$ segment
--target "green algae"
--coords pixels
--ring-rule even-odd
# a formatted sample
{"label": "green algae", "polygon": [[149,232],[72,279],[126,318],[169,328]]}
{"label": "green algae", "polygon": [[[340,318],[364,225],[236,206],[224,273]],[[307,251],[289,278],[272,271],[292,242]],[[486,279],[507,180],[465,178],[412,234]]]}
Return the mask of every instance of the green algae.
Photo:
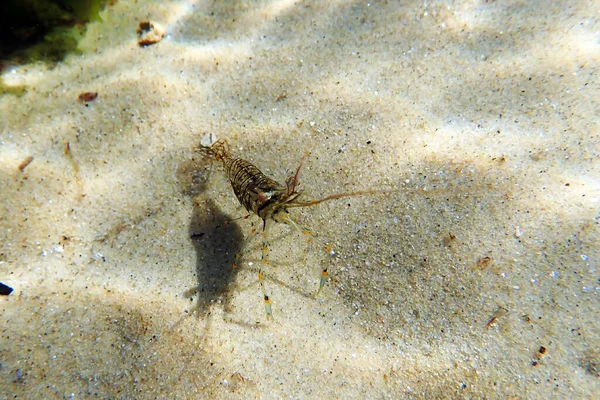
{"label": "green algae", "polygon": [[85,33],[87,24],[96,21],[101,21],[100,13],[108,2],[108,0],[26,0],[21,2],[11,2],[4,6],[5,23],[0,29],[0,34],[3,39],[0,48],[0,67],[12,64],[20,64],[32,62],[47,62],[54,63],[63,60],[67,54],[77,52],[77,45]]}

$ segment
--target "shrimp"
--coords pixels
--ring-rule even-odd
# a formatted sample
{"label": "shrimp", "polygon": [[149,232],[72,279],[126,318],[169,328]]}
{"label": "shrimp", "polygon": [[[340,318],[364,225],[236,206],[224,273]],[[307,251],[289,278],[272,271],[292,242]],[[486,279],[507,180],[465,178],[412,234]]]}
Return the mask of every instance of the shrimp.
{"label": "shrimp", "polygon": [[[299,165],[294,174],[287,178],[284,185],[268,177],[249,161],[230,155],[228,141],[220,139],[210,146],[201,146],[196,149],[209,155],[222,162],[233,190],[240,203],[247,211],[256,215],[263,220],[262,243],[262,260],[268,264],[268,233],[272,222],[281,223],[291,226],[303,234],[315,237],[310,229],[302,226],[292,217],[288,209],[293,208],[314,206],[326,201],[369,194],[398,192],[400,190],[374,190],[335,194],[318,200],[304,201],[299,200],[301,193],[297,190],[299,183],[299,174],[302,167],[303,160]],[[267,318],[272,320],[272,312],[271,301],[264,284],[264,273],[262,267],[259,267],[258,277],[263,294]],[[317,297],[325,285],[328,274],[328,269],[326,265],[322,269]],[[332,254],[330,245],[325,245],[325,249]]]}

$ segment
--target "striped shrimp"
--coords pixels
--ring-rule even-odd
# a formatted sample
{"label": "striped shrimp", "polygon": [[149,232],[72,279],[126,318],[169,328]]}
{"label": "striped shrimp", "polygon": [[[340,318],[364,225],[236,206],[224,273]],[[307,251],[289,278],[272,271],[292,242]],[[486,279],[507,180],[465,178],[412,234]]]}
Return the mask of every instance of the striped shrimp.
{"label": "striped shrimp", "polygon": [[[246,210],[256,215],[263,220],[262,243],[262,260],[267,263],[268,251],[268,233],[272,222],[283,223],[291,226],[303,234],[314,237],[311,230],[302,226],[291,216],[288,209],[293,208],[313,206],[326,201],[348,197],[379,193],[389,193],[396,192],[400,190],[376,190],[334,194],[318,200],[302,201],[298,199],[301,194],[297,189],[299,182],[299,173],[302,166],[302,161],[294,173],[287,178],[284,185],[268,177],[249,161],[230,155],[228,142],[224,140],[218,140],[210,146],[200,146],[197,150],[207,154],[222,162],[236,197]],[[258,273],[260,285],[263,293],[266,313],[268,320],[272,318],[271,301],[264,284],[264,274],[261,266]],[[321,292],[326,282],[328,274],[328,269],[325,265],[322,269],[317,295]],[[324,246],[330,254],[332,250],[329,245]]]}

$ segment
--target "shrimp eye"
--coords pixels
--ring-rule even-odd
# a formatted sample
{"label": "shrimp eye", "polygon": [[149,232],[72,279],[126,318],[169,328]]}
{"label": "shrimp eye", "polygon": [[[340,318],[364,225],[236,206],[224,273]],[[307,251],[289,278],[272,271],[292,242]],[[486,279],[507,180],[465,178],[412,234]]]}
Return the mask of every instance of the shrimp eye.
{"label": "shrimp eye", "polygon": [[271,196],[270,193],[260,192],[262,193],[258,193],[257,197],[261,204],[263,204],[269,200]]}

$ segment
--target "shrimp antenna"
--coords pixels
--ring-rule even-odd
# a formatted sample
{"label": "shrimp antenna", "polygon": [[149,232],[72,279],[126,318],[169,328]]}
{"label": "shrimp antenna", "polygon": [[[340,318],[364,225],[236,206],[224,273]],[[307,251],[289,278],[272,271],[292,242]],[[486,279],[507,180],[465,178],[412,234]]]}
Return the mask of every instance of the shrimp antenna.
{"label": "shrimp antenna", "polygon": [[441,190],[408,189],[381,189],[383,190],[378,190],[358,191],[354,192],[342,193],[331,195],[321,199],[303,202],[299,201],[294,201],[286,204],[286,208],[308,207],[317,205],[324,202],[342,198],[355,197],[366,195],[377,194],[404,193],[432,194],[437,192]]}
{"label": "shrimp antenna", "polygon": [[308,154],[306,152],[300,161],[299,165],[294,175],[290,176],[286,179],[286,193],[288,196],[293,194],[295,192],[295,188],[298,186],[299,182],[299,174],[301,169]]}

